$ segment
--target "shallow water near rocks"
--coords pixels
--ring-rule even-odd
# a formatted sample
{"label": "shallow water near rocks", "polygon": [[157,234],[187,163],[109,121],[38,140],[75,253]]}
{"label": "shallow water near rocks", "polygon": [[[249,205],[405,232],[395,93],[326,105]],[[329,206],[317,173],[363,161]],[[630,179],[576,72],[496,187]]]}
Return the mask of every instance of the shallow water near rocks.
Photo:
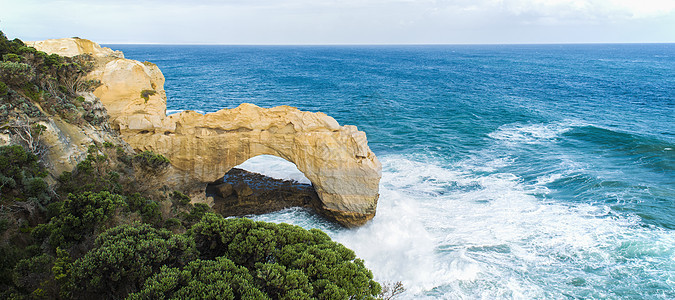
{"label": "shallow water near rocks", "polygon": [[[342,124],[354,124],[367,133],[369,144],[384,166],[377,214],[368,225],[351,231],[332,224],[307,210],[296,208],[254,217],[260,220],[296,224],[306,228],[319,228],[355,251],[381,282],[402,281],[407,290],[401,299],[586,298],[675,299],[675,88],[675,44],[633,45],[365,46],[223,46],[107,45],[133,59],[155,62],[165,74],[169,113],[189,109],[206,113],[248,102],[264,107],[291,105],[304,110],[325,112]],[[256,157],[241,167],[277,178],[305,180],[293,165],[272,157]]]}

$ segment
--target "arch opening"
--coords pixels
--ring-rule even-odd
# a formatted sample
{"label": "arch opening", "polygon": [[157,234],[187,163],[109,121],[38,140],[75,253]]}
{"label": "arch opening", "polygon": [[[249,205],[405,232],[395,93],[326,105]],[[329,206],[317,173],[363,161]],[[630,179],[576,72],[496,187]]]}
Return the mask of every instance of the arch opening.
{"label": "arch opening", "polygon": [[258,173],[273,178],[283,180],[293,180],[305,184],[311,184],[311,181],[299,170],[295,164],[285,159],[271,155],[258,155],[247,160],[243,163],[234,167],[251,172]]}
{"label": "arch opening", "polygon": [[320,204],[320,199],[311,182],[293,163],[282,158],[270,155],[260,155],[251,158],[229,170],[223,177],[207,185],[205,193],[207,198],[211,197],[213,201],[213,210],[225,216],[242,216],[254,214],[264,214],[292,207],[317,208]]}

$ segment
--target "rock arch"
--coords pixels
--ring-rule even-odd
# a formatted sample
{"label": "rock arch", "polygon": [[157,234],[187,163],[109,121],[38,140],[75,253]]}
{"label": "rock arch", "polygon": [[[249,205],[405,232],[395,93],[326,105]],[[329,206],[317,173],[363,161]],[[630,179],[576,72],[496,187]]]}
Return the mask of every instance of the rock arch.
{"label": "rock arch", "polygon": [[378,188],[381,175],[381,165],[367,144],[366,135],[354,126],[341,126],[332,118],[322,113],[305,112],[289,106],[262,108],[245,103],[234,109],[226,109],[204,115],[191,111],[187,111],[166,117],[161,126],[150,130],[146,128],[126,128],[122,131],[123,137],[133,148],[165,154],[179,171],[175,176],[180,181],[206,183],[216,180],[232,168],[257,155],[275,155],[293,163],[312,183],[322,202],[317,209],[325,215],[347,226],[361,225],[374,216],[378,197]]}
{"label": "rock arch", "polygon": [[123,139],[137,150],[150,150],[168,157],[175,170],[172,175],[172,183],[203,190],[207,183],[216,180],[232,168],[255,156],[265,154],[278,156],[294,163],[313,184],[321,202],[316,208],[325,215],[346,226],[359,226],[374,216],[377,204],[381,165],[368,146],[365,133],[350,125],[340,126],[337,121],[323,113],[304,112],[289,106],[270,108],[261,108],[251,104],[243,104],[233,109],[226,109],[203,115],[192,111],[166,116],[166,97],[163,86],[164,78],[158,67],[151,63],[125,59],[121,52],[102,47],[86,39],[70,38],[27,43],[44,52],[70,56],[86,53],[92,54],[96,60],[96,68],[88,75],[88,79],[100,80],[101,84],[93,93],[99,98],[108,111],[112,127],[118,129]]}

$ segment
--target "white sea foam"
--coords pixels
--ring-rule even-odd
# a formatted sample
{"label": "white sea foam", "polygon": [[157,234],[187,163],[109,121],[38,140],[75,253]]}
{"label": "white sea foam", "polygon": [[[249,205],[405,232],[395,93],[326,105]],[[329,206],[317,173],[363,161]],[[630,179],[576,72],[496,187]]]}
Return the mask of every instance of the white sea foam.
{"label": "white sea foam", "polygon": [[[673,259],[675,236],[672,232],[646,229],[639,225],[639,218],[615,215],[608,207],[583,204],[569,205],[536,199],[516,175],[505,173],[496,173],[484,176],[422,162],[415,162],[402,157],[383,157],[384,172],[378,214],[371,224],[353,232],[343,232],[335,236],[337,240],[354,249],[358,254],[382,281],[402,281],[410,289],[405,298],[437,297],[431,289],[442,290],[443,298],[536,298],[561,297],[571,289],[570,283],[577,277],[583,278],[585,287],[573,287],[594,294],[593,284],[609,280],[618,273],[626,276],[645,267],[646,262],[640,260],[618,263],[621,254],[615,250],[627,241],[640,241],[644,243],[654,240],[671,242],[666,247]],[[607,270],[603,272],[588,272],[588,268]],[[637,281],[624,283],[638,285]]]}
{"label": "white sea foam", "polygon": [[[627,214],[619,215],[607,206],[584,204],[567,204],[535,196],[535,186],[559,179],[560,174],[545,175],[529,185],[516,175],[499,171],[514,161],[505,158],[484,154],[447,166],[417,157],[396,155],[382,156],[383,170],[377,216],[365,226],[352,230],[337,229],[302,210],[289,210],[272,215],[260,216],[261,220],[292,223],[308,228],[317,227],[328,232],[334,239],[352,249],[362,258],[380,282],[402,281],[407,290],[401,299],[495,299],[563,298],[569,295],[585,298],[619,297],[614,292],[605,290],[608,281],[620,279],[619,289],[630,291],[644,285],[648,277],[659,276],[666,282],[674,277],[675,273],[662,270],[675,270],[675,232],[643,227],[638,216]],[[272,164],[262,160],[263,173],[270,172]],[[479,170],[480,161],[491,173]],[[571,161],[570,171],[576,166]]]}
{"label": "white sea foam", "polygon": [[497,130],[487,135],[494,139],[510,143],[537,144],[552,141],[556,139],[562,134],[572,129],[577,124],[566,122],[568,123],[536,124],[521,124],[517,123],[500,126]]}

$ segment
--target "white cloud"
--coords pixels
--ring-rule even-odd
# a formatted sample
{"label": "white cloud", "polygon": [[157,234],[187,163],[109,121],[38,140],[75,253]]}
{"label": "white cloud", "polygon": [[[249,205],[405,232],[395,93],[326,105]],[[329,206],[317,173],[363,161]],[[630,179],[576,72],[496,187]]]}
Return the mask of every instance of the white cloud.
{"label": "white cloud", "polygon": [[670,14],[675,10],[675,1],[669,0],[642,0],[638,1],[634,0],[502,0],[500,1],[486,1],[489,2],[498,3],[513,13],[518,14],[536,14],[548,16],[556,15],[562,18],[569,17],[581,18],[586,17],[592,19],[609,19],[617,17],[642,18],[652,17]]}
{"label": "white cloud", "polygon": [[388,0],[194,0],[189,2],[174,0],[121,0],[104,2],[87,0],[40,1],[34,0],[0,0],[0,29],[11,36],[16,35],[26,39],[37,39],[77,35],[105,42],[224,43],[492,43],[519,42],[597,42],[674,41],[670,28],[675,28],[675,0]]}

